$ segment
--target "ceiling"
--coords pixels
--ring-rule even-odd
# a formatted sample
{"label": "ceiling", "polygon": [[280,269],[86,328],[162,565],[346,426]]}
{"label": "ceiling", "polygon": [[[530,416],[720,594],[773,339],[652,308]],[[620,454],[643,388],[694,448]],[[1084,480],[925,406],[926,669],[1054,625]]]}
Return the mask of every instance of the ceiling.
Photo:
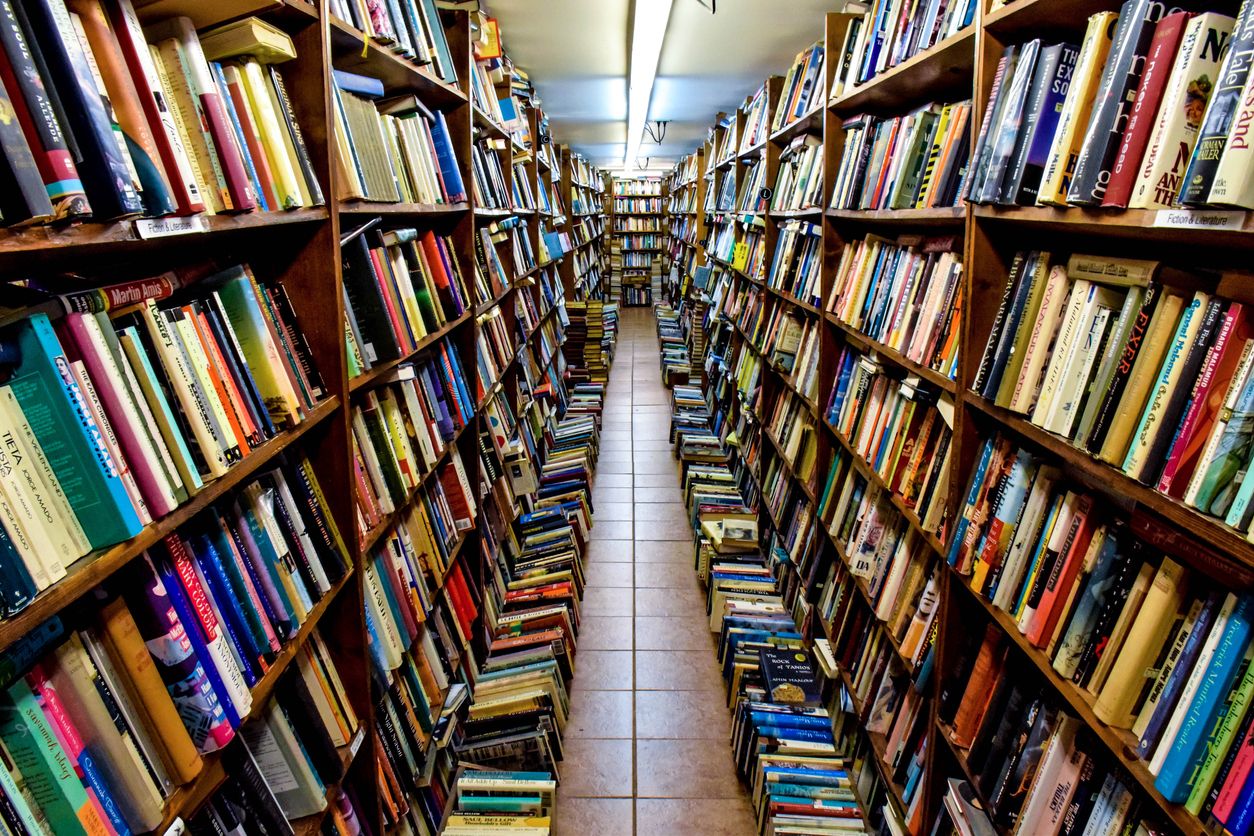
{"label": "ceiling", "polygon": [[[660,59],[648,119],[670,121],[660,147],[646,135],[641,148],[641,163],[647,156],[650,168],[667,168],[702,142],[717,113],[733,110],[771,74],[785,75],[795,55],[822,37],[824,13],[844,6],[843,0],[703,0],[674,0]],[[619,167],[625,155],[631,0],[484,0],[487,11],[498,19],[505,52],[528,74],[537,89],[556,141],[570,145],[600,167]],[[706,6],[716,3],[716,14]]]}

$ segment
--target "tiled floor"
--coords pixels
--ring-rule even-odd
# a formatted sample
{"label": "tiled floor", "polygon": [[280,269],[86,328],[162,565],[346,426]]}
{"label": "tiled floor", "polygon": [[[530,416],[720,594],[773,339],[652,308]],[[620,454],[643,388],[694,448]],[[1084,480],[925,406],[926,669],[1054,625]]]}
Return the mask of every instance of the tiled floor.
{"label": "tiled floor", "polygon": [[620,312],[621,333],[608,391],[594,499],[596,518],[588,560],[588,577],[555,825],[557,836],[617,836],[683,834],[694,836],[752,836],[755,832],[751,807],[734,771],[728,740],[730,721],[704,607],[704,595],[692,569],[693,545],[678,487],[678,467],[667,440],[670,394],[661,384],[652,309],[631,308]]}

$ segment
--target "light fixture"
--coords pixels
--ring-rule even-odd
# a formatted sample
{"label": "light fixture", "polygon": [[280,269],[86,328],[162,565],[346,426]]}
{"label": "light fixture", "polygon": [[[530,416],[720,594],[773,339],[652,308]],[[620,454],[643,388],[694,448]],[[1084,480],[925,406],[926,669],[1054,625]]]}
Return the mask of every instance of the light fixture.
{"label": "light fixture", "polygon": [[632,170],[641,144],[659,61],[673,0],[635,0],[632,27],[628,105],[627,144],[623,167]]}

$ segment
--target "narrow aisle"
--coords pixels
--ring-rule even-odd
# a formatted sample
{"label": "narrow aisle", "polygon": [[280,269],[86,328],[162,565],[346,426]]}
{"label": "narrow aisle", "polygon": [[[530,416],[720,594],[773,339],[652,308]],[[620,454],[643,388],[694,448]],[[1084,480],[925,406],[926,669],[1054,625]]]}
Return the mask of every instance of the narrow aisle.
{"label": "narrow aisle", "polygon": [[621,309],[619,342],[608,388],[594,497],[596,519],[588,559],[588,579],[555,821],[558,836],[630,836],[634,834],[691,834],[695,836],[751,836],[755,832],[750,804],[737,778],[729,746],[730,718],[704,609],[704,593],[693,571],[693,541],[679,490],[678,467],[668,440],[671,393],[661,384],[655,323],[651,307]]}

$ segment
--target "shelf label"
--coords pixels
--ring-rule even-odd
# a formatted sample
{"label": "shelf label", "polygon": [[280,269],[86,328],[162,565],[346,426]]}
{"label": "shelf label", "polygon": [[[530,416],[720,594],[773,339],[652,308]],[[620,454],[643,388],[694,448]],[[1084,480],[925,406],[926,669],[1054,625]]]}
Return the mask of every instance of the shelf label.
{"label": "shelf label", "polygon": [[1243,228],[1247,212],[1240,210],[1185,209],[1164,209],[1157,212],[1152,225],[1157,228],[1226,230],[1236,231]]}
{"label": "shelf label", "polygon": [[136,232],[142,241],[157,238],[206,232],[208,227],[203,216],[195,215],[184,217],[171,217],[139,219],[135,221]]}

